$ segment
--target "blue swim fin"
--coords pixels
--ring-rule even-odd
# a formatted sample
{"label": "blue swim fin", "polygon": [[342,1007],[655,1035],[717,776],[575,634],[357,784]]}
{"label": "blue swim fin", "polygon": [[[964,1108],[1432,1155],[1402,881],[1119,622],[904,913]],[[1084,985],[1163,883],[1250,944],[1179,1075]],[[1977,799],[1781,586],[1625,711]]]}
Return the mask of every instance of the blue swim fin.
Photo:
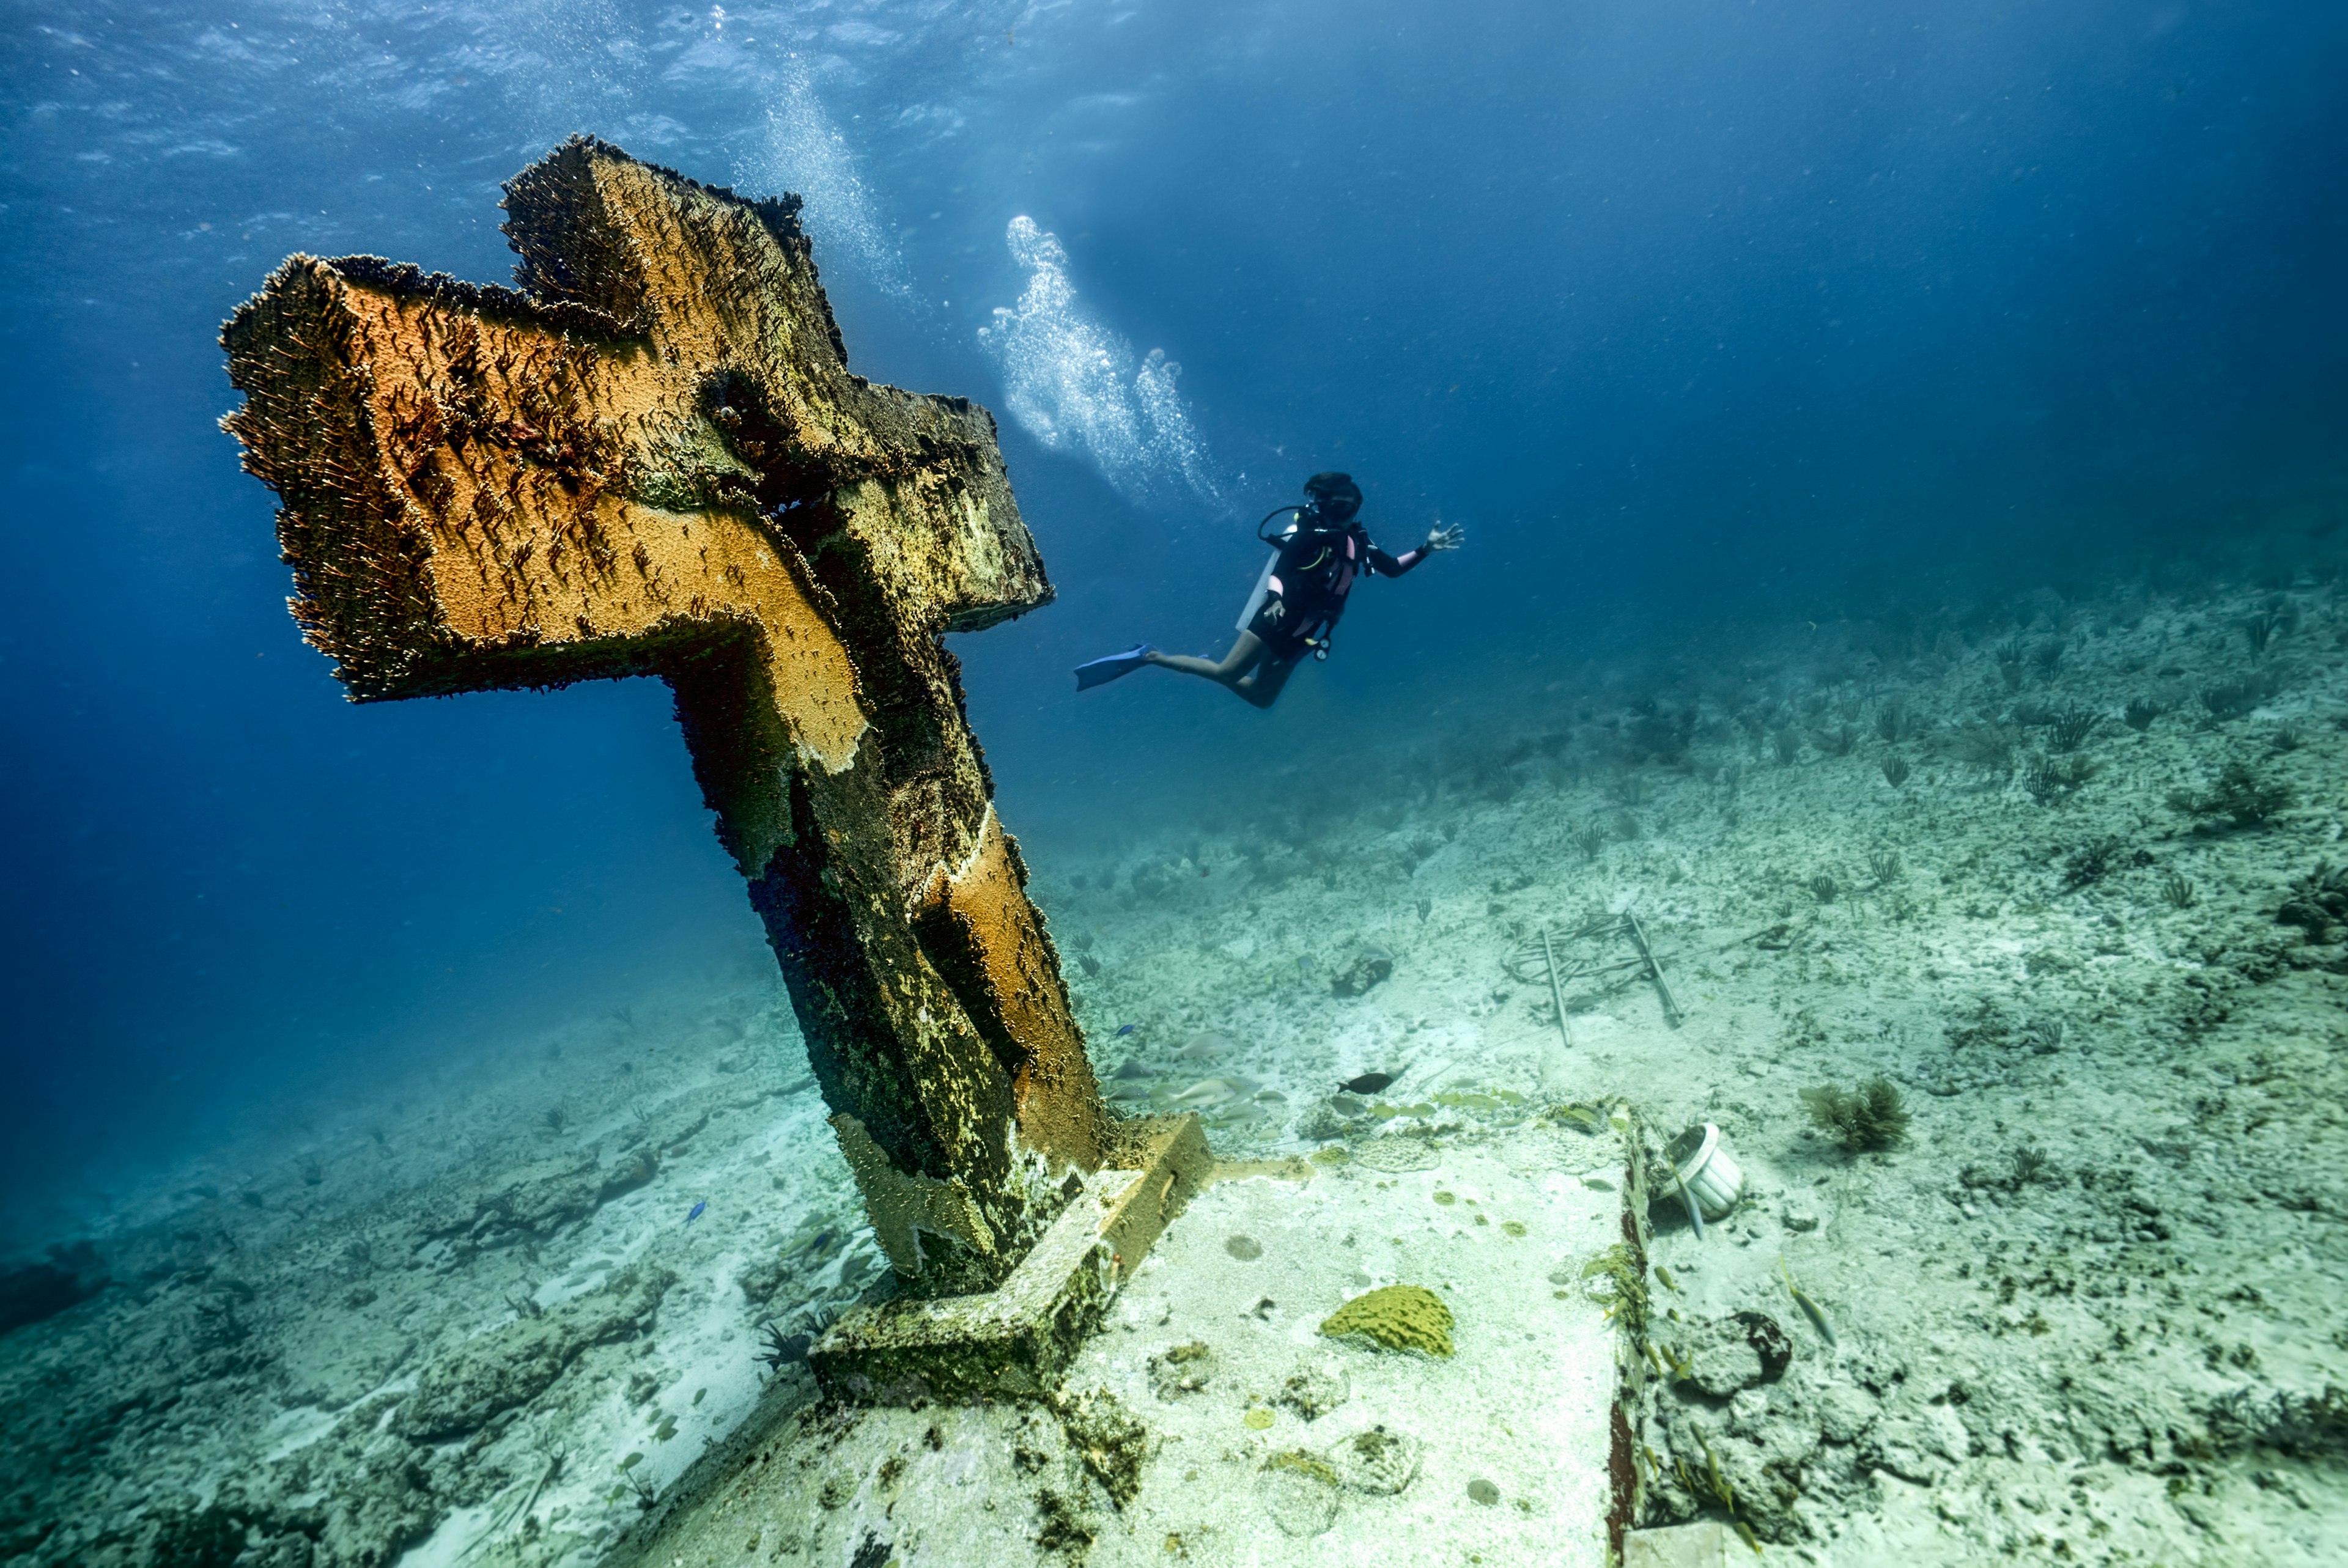
{"label": "blue swim fin", "polygon": [[1151,646],[1143,642],[1126,651],[1095,660],[1076,668],[1077,690],[1081,692],[1111,682],[1141,667],[1146,655],[1155,651]]}

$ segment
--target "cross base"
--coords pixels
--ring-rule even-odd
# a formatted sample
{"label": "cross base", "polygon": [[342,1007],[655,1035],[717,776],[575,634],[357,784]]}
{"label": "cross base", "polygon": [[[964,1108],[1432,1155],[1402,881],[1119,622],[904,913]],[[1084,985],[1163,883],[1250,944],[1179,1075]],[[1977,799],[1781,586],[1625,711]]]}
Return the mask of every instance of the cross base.
{"label": "cross base", "polygon": [[810,1348],[808,1359],[823,1390],[835,1398],[860,1404],[897,1405],[984,1398],[1038,1399],[1054,1385],[1099,1321],[1120,1284],[1145,1257],[1169,1221],[1208,1183],[1214,1161],[1195,1115],[1126,1124],[1123,1146],[1098,1173],[1071,1177],[1083,1186],[1008,1277],[995,1290],[963,1296],[896,1301],[848,1312]]}

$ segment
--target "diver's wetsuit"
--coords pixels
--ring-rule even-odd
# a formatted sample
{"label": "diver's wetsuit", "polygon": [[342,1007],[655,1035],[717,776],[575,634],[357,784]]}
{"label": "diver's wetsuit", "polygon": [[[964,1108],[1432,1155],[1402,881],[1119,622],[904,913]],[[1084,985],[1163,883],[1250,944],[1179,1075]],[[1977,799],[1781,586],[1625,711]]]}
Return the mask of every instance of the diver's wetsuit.
{"label": "diver's wetsuit", "polygon": [[1416,566],[1427,553],[1422,547],[1395,557],[1375,546],[1358,522],[1350,520],[1336,530],[1307,531],[1296,524],[1274,538],[1279,551],[1266,579],[1262,601],[1242,626],[1264,642],[1267,660],[1290,663],[1310,651],[1325,657],[1330,632],[1343,613],[1354,579],[1364,569],[1385,577],[1399,577]]}

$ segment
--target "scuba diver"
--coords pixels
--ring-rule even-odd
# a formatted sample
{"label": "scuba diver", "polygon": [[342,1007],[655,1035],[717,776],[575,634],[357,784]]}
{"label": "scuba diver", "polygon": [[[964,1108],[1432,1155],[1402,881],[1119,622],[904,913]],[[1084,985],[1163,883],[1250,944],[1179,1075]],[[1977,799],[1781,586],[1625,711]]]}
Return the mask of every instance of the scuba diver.
{"label": "scuba diver", "polygon": [[[1270,709],[1305,653],[1325,661],[1333,633],[1356,578],[1365,571],[1397,578],[1431,555],[1460,547],[1465,533],[1458,526],[1433,528],[1420,546],[1396,558],[1375,546],[1356,519],[1364,496],[1349,475],[1324,471],[1305,481],[1306,505],[1277,507],[1258,524],[1258,538],[1275,549],[1239,620],[1237,638],[1222,660],[1162,653],[1147,644],[1076,667],[1077,690],[1089,690],[1148,664],[1196,675],[1224,686],[1257,708]],[[1262,532],[1264,524],[1284,515],[1292,520],[1269,536]]]}

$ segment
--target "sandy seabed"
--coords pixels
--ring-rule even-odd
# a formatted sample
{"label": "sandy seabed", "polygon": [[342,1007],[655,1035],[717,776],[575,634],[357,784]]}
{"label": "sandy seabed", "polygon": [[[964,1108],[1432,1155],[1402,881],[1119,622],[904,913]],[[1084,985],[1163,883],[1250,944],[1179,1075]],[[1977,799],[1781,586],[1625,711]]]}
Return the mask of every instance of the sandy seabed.
{"label": "sandy seabed", "polygon": [[[1645,1356],[1665,1370],[1639,1402],[1643,1522],[1740,1522],[1771,1554],[1814,1562],[2333,1563],[2348,1555],[2348,875],[2336,875],[2348,778],[2348,606],[2328,588],[2020,602],[2002,624],[1917,626],[1903,645],[1786,653],[1704,681],[1575,699],[1519,733],[1399,758],[1244,832],[1174,833],[1080,861],[1028,854],[1105,1082],[1129,1109],[1199,1109],[1226,1159],[1305,1154],[1333,1171],[1419,1146],[1432,1157],[1628,1103],[1652,1131],[1714,1122],[1746,1174],[1744,1203],[1698,1240],[1673,1203],[1654,1210]],[[884,1279],[777,985],[589,1018],[376,1115],[351,1114],[295,1146],[240,1146],[178,1173],[89,1239],[110,1287],[0,1339],[0,1559],[38,1564],[581,1563],[633,1557],[647,1517],[714,1444],[807,1404],[806,1337]],[[1849,1149],[1804,1097],[1884,1078],[1909,1118],[1880,1147]],[[1569,940],[1561,1029],[1538,944],[1634,910],[1666,968],[1679,1022],[1614,932]],[[1080,1558],[1114,1503],[1089,1494],[1025,1532],[1038,1560]],[[1775,1375],[1720,1351],[1738,1312],[1771,1318],[1793,1351]],[[1392,1083],[1333,1095],[1371,1071]]]}

